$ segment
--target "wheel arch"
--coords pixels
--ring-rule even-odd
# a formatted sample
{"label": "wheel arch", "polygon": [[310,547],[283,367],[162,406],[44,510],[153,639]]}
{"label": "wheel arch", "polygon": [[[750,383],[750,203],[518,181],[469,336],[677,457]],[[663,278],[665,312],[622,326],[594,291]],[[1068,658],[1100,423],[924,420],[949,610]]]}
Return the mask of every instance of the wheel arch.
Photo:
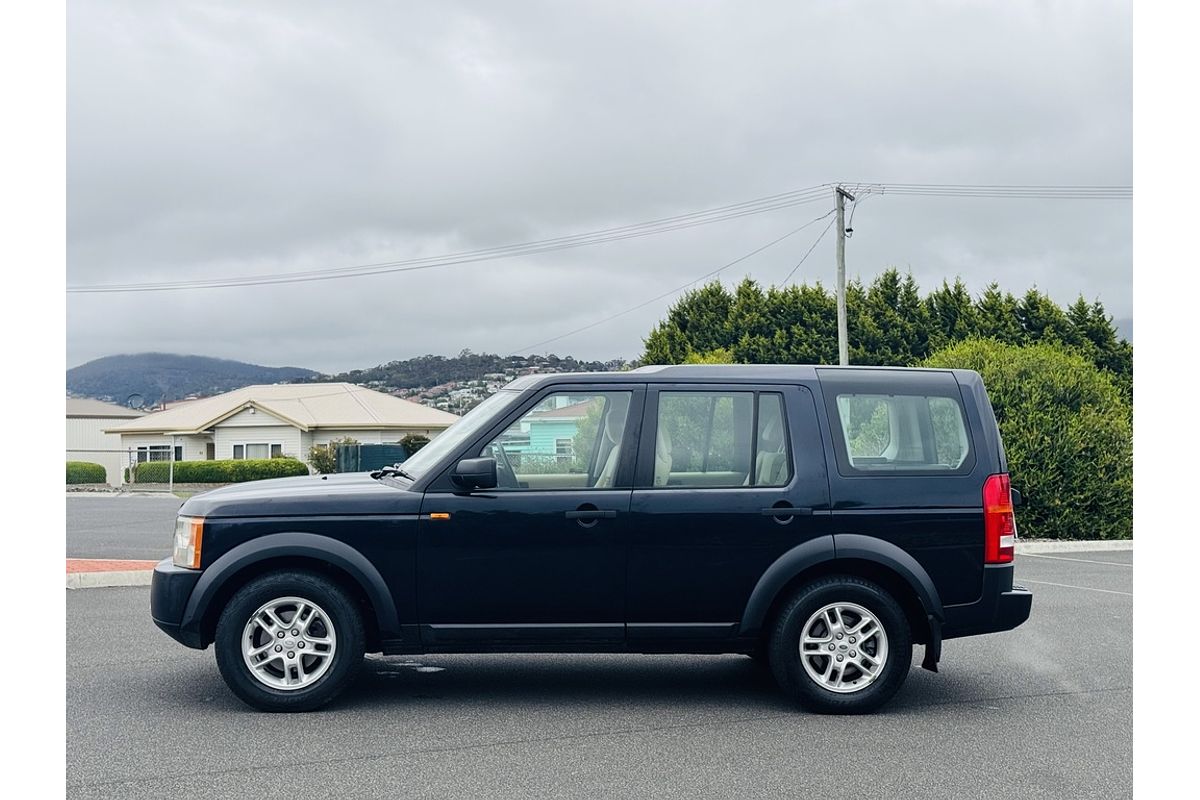
{"label": "wheel arch", "polygon": [[915,559],[896,545],[876,538],[858,535],[827,535],[801,544],[785,553],[763,574],[751,595],[741,622],[740,636],[760,639],[770,628],[770,624],[786,601],[803,586],[816,580],[835,575],[849,575],[873,581],[889,592],[901,606],[909,623],[914,643],[927,644],[936,639],[940,645],[940,624],[943,618],[943,611],[936,588],[926,572]]}
{"label": "wheel arch", "polygon": [[246,583],[267,572],[289,569],[311,571],[329,578],[346,590],[362,609],[368,652],[380,649],[382,640],[398,636],[400,626],[391,593],[378,570],[358,551],[343,542],[315,534],[297,532],[273,534],[249,541],[230,550],[205,569],[185,607],[180,629],[193,633],[204,647],[211,643],[220,614],[231,596]]}

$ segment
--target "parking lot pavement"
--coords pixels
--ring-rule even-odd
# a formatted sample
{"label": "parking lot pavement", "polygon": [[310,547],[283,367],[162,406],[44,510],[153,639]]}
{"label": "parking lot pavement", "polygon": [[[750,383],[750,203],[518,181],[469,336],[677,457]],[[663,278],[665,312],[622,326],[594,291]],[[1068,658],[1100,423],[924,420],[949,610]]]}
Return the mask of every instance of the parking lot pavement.
{"label": "parking lot pavement", "polygon": [[66,554],[68,558],[160,559],[169,555],[176,513],[184,501],[173,495],[155,495],[116,496],[104,494],[76,493],[66,497]]}
{"label": "parking lot pavement", "polygon": [[896,700],[870,717],[824,717],[795,712],[749,658],[731,656],[524,655],[369,657],[361,681],[330,708],[307,715],[271,715],[249,711],[226,690],[209,651],[188,651],[152,626],[146,588],[91,589],[67,594],[67,784],[69,797],[373,797],[731,797],[829,796],[992,798],[1128,797],[1131,793],[1131,552],[1018,556],[1018,579],[1036,592],[1032,619],[1014,632],[947,641],[939,675],[914,668]]}

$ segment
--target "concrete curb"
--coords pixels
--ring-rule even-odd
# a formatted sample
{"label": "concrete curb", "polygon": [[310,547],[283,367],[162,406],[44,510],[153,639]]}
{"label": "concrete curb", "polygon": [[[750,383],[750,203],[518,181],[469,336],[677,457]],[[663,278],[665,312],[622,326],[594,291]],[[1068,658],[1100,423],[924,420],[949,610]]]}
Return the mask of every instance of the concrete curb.
{"label": "concrete curb", "polygon": [[75,572],[66,574],[66,589],[72,589],[137,586],[150,586],[154,570],[129,570],[127,571]]}
{"label": "concrete curb", "polygon": [[1018,542],[1015,551],[1018,555],[1063,552],[1133,551],[1133,540],[1082,540],[1075,541]]}

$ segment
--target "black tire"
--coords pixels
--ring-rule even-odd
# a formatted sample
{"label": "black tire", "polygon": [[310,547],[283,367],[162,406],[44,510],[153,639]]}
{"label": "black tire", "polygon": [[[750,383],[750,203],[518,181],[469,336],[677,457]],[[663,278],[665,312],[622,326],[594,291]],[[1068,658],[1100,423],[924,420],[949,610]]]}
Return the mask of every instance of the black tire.
{"label": "black tire", "polygon": [[[769,647],[771,669],[779,685],[805,709],[821,713],[842,714],[859,714],[874,711],[893,697],[905,681],[911,665],[912,653],[911,631],[903,610],[888,592],[873,582],[853,576],[833,576],[819,580],[800,589],[785,605],[774,621]],[[808,674],[801,659],[800,642],[804,626],[820,610],[834,603],[848,603],[861,606],[877,618],[887,638],[887,653],[881,670],[872,682],[860,689],[842,693],[832,691]],[[848,671],[858,675],[857,669]]]}
{"label": "black tire", "polygon": [[[259,710],[275,712],[300,712],[314,710],[331,701],[355,680],[362,665],[365,636],[361,613],[356,603],[339,585],[317,574],[299,571],[280,571],[266,574],[249,582],[235,593],[223,609],[217,625],[214,641],[217,664],[223,678],[234,694],[247,704]],[[263,605],[282,597],[296,597],[316,604],[328,615],[337,639],[330,666],[310,685],[300,689],[282,690],[266,685],[253,675],[243,656],[242,637],[252,616]]]}

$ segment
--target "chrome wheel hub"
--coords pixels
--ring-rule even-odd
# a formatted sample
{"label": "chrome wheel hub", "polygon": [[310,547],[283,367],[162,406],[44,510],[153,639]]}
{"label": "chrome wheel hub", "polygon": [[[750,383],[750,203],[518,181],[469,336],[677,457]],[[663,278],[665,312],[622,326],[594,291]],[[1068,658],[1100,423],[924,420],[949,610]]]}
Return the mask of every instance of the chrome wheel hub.
{"label": "chrome wheel hub", "polygon": [[264,604],[248,619],[242,635],[242,650],[245,663],[256,680],[271,688],[288,691],[306,688],[322,677],[332,664],[337,644],[335,631],[329,616],[316,603],[297,597],[281,597]]}
{"label": "chrome wheel hub", "polygon": [[886,664],[888,650],[886,633],[877,617],[864,607],[851,603],[834,603],[821,608],[810,617],[803,627],[800,639],[800,657],[805,670],[811,679],[824,688],[837,693],[850,693],[864,689],[876,680]]}

